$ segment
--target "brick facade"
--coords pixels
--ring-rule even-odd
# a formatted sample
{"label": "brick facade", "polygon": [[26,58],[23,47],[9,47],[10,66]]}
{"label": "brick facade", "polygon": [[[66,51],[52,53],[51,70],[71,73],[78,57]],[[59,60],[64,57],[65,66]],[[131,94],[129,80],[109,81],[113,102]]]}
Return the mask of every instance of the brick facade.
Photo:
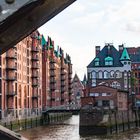
{"label": "brick facade", "polygon": [[114,88],[102,85],[100,86],[93,87],[88,89],[88,92],[89,96],[93,97],[91,96],[95,97],[96,106],[105,108],[109,109],[107,108],[118,110],[127,110],[127,100],[128,92],[126,91],[124,91]]}
{"label": "brick facade", "polygon": [[1,108],[2,112],[1,115],[1,119],[5,121],[9,120],[13,120],[17,118],[24,118],[28,116],[31,117],[38,115],[41,115],[42,109],[42,99],[40,98],[42,95],[42,91],[41,87],[42,83],[42,78],[39,76],[42,75],[42,69],[39,68],[43,65],[41,64],[42,56],[42,52],[41,45],[40,34],[36,31],[24,39],[12,48],[5,53],[1,55],[1,77],[0,81],[1,85],[1,99],[2,104]]}
{"label": "brick facade", "polygon": [[77,74],[76,73],[72,81],[72,104],[74,104],[78,106],[76,107],[81,107],[81,97],[85,96],[84,95],[84,91],[83,93],[84,87],[79,78]]}
{"label": "brick facade", "polygon": [[[17,119],[21,119],[29,117],[34,117],[42,115],[42,111],[46,110],[46,108],[59,106],[63,105],[67,105],[71,103],[72,88],[71,83],[72,85],[72,65],[70,56],[67,54],[65,58],[63,51],[60,47],[57,51],[54,48],[54,43],[49,36],[46,43],[44,36],[40,35],[38,31],[36,31],[21,41],[16,45],[5,53],[1,55],[0,60],[0,109],[1,107],[0,116],[1,121],[11,121]],[[45,44],[43,41],[44,38]]]}
{"label": "brick facade", "polygon": [[54,43],[51,39],[49,36],[47,42],[44,37],[44,41],[42,53],[43,54],[42,61],[42,78],[43,82],[42,86],[43,96],[42,95],[43,103],[43,108],[46,109],[52,107],[57,107],[63,105],[67,105],[71,103],[71,97],[72,91],[71,93],[72,87],[71,89],[72,79],[72,66],[70,58],[69,54],[68,56],[67,54],[65,58],[64,55],[64,54],[62,49],[58,47],[56,51],[54,48]]}

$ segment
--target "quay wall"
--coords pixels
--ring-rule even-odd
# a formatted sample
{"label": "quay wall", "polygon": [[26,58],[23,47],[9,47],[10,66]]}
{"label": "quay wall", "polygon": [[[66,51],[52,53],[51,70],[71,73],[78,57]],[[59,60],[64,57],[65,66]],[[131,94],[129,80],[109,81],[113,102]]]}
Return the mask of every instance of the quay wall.
{"label": "quay wall", "polygon": [[105,135],[122,132],[132,129],[139,128],[140,126],[140,111],[136,110],[122,111],[101,111],[97,110],[93,109],[95,110],[81,110],[80,113],[80,119],[79,130],[79,134],[84,136],[85,135]]}
{"label": "quay wall", "polygon": [[40,126],[45,125],[47,125],[57,123],[65,120],[71,117],[72,115],[72,113],[65,112],[61,113],[57,113],[59,112],[55,113],[48,113],[39,117],[29,118],[18,120],[6,122],[1,122],[0,125],[1,125],[13,131],[17,132],[21,130],[24,130]]}

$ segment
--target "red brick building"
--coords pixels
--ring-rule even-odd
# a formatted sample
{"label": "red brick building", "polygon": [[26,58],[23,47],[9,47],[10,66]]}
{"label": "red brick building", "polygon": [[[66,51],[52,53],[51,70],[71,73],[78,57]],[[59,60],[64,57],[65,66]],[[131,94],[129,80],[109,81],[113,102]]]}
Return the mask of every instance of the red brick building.
{"label": "red brick building", "polygon": [[96,106],[106,109],[112,109],[121,111],[122,110],[127,110],[128,106],[127,102],[128,100],[127,101],[128,94],[127,96],[128,92],[127,91],[123,91],[119,89],[114,88],[103,85],[98,86],[94,87],[88,89],[88,95],[91,97],[95,97]]}
{"label": "red brick building", "polygon": [[84,91],[83,93],[84,87],[79,78],[77,74],[76,73],[72,81],[72,104],[74,104],[78,107],[81,107],[81,97],[85,96],[84,95]]}
{"label": "red brick building", "polygon": [[67,105],[71,103],[72,87],[72,66],[70,57],[67,53],[65,57],[62,49],[58,47],[57,51],[54,48],[54,43],[49,36],[47,42],[42,35],[41,36],[37,30],[30,35],[21,41],[16,45],[5,53],[1,55],[0,60],[0,106],[1,110],[0,111],[0,119],[3,121],[11,121],[17,119],[21,119],[29,117],[34,117],[42,115],[42,109],[44,110],[48,107],[54,107],[58,106]]}
{"label": "red brick building", "polygon": [[132,76],[133,79],[132,86],[132,92],[136,93],[135,94],[140,96],[140,47],[134,48],[136,47],[129,47],[131,48],[127,48],[129,54],[131,59],[131,64],[132,74],[133,78]]}
{"label": "red brick building", "polygon": [[43,105],[43,109],[45,109],[49,107],[57,107],[63,105],[67,105],[71,103],[71,97],[72,91],[71,93],[72,87],[72,66],[70,56],[66,54],[66,57],[64,57],[64,53],[62,49],[58,47],[56,51],[54,48],[54,43],[49,36],[47,42],[43,36],[42,37],[42,47],[43,45],[42,54],[42,81],[43,81],[42,85],[43,97],[42,95]]}
{"label": "red brick building", "polygon": [[21,41],[16,45],[5,53],[1,55],[1,59],[0,74],[1,78],[0,79],[0,84],[1,90],[0,88],[1,93],[0,97],[1,113],[0,118],[1,116],[2,121],[11,121],[17,119],[21,119],[27,117],[31,117],[38,116],[42,114],[42,75],[42,62],[41,64],[42,59],[42,55],[41,38],[39,32],[36,31]]}

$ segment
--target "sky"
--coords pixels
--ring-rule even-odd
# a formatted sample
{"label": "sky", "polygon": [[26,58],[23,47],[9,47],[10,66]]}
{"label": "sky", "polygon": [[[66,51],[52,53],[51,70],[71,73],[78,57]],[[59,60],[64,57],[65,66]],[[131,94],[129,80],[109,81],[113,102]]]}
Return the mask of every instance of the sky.
{"label": "sky", "polygon": [[73,74],[77,73],[77,74],[82,81],[85,73],[87,73],[87,65],[94,59],[95,55],[95,46],[99,46],[104,47],[105,43],[113,43],[118,50],[118,45],[123,44],[127,47],[136,47],[140,46],[140,0],[78,0],[55,17],[39,28],[39,32],[44,35],[47,40],[47,36],[50,36],[55,43],[55,46],[59,45],[64,51],[64,53],[68,53],[71,57],[72,62],[73,66]]}

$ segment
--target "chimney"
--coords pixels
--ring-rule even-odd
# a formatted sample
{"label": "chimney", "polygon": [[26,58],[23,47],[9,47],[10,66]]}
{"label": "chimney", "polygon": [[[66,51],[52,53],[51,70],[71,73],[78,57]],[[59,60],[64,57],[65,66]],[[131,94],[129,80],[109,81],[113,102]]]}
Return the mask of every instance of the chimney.
{"label": "chimney", "polygon": [[100,51],[100,46],[95,46],[96,48],[96,56]]}
{"label": "chimney", "polygon": [[122,52],[124,47],[123,43],[122,45],[119,45],[119,52]]}

